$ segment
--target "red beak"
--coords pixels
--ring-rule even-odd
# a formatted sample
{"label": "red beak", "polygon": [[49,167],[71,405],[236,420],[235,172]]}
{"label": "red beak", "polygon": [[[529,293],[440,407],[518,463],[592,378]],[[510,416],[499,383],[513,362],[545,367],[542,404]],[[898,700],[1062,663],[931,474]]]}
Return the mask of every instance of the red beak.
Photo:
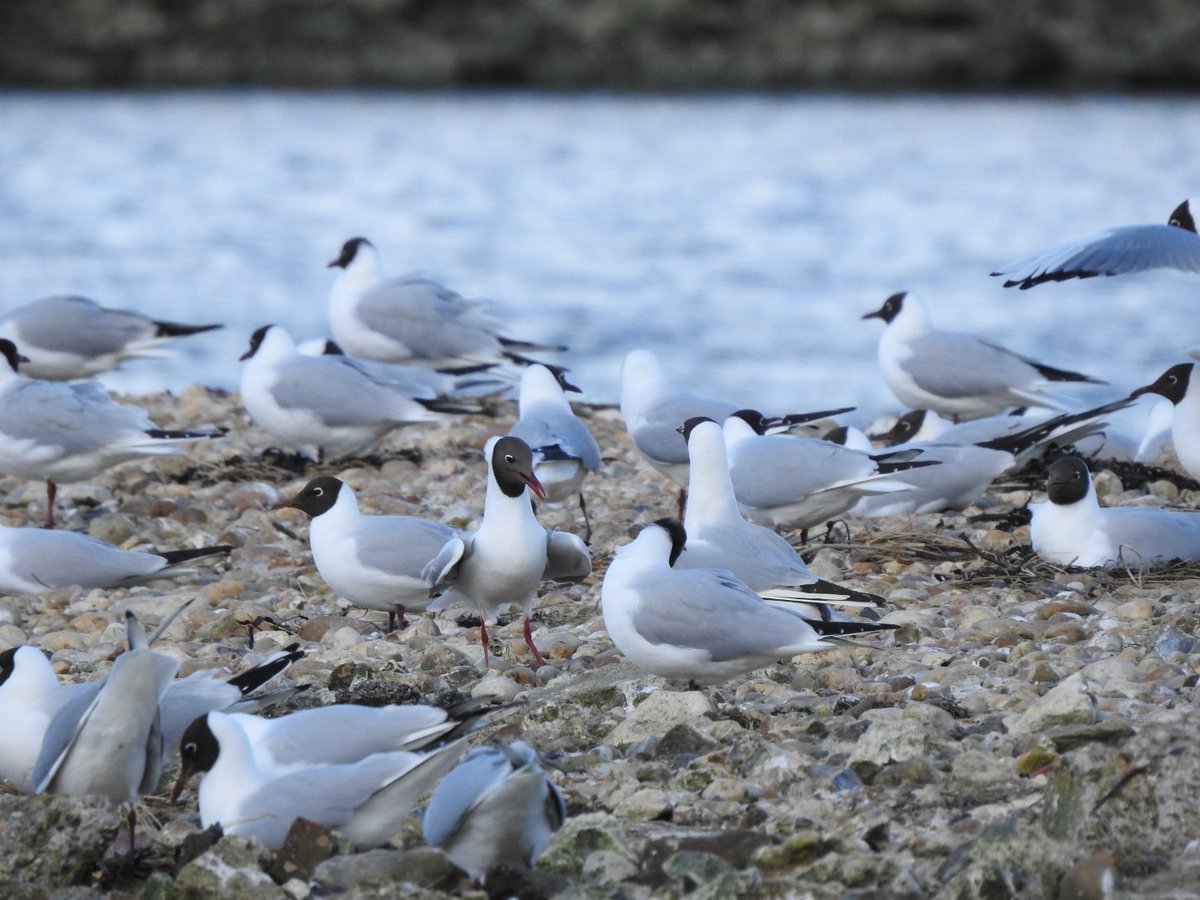
{"label": "red beak", "polygon": [[544,489],[542,485],[535,475],[526,475],[522,473],[519,475],[526,484],[540,499],[545,500],[546,496]]}

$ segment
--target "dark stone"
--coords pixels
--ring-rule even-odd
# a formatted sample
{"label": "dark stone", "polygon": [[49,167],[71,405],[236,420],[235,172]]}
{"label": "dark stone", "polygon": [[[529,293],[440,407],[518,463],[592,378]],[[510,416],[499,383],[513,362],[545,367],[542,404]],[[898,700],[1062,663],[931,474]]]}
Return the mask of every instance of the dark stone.
{"label": "dark stone", "polygon": [[688,833],[673,833],[647,842],[640,863],[642,874],[641,880],[651,885],[663,883],[667,876],[664,872],[664,866],[668,860],[680,853],[700,853],[717,857],[735,869],[743,869],[748,867],[754,854],[762,847],[772,844],[770,836],[754,831],[731,831]]}
{"label": "dark stone", "polygon": [[701,734],[687,724],[679,724],[674,726],[661,737],[654,751],[655,757],[659,759],[676,759],[681,756],[694,757],[707,753],[720,746],[717,742]]}
{"label": "dark stone", "polygon": [[223,835],[223,830],[218,822],[206,829],[189,834],[184,838],[176,849],[174,871],[177,875],[180,870],[205,852],[218,842]]}
{"label": "dark stone", "polygon": [[308,882],[317,866],[338,852],[338,845],[332,831],[328,828],[304,818],[298,818],[292,824],[283,845],[277,850],[271,863],[266,871],[277,883],[282,884],[293,878]]}
{"label": "dark stone", "polygon": [[504,900],[511,897],[517,897],[523,900],[550,900],[564,891],[571,883],[565,876],[501,862],[488,872],[485,887],[489,900]]}

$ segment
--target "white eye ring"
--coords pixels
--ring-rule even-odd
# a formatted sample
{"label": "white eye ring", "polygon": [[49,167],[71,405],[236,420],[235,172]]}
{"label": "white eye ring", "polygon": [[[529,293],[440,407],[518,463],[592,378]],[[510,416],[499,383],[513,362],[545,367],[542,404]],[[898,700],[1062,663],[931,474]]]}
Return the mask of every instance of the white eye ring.
{"label": "white eye ring", "polygon": [[515,457],[508,453],[505,457],[505,461],[510,464],[515,462]]}
{"label": "white eye ring", "polygon": [[311,492],[316,496],[322,496],[324,492],[323,488],[317,487]]}

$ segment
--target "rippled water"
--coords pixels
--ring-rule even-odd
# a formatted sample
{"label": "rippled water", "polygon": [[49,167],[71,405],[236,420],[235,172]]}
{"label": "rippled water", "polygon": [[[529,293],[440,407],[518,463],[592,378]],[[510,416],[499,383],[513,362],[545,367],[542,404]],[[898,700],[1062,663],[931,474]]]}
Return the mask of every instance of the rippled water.
{"label": "rippled water", "polygon": [[639,97],[572,95],[222,92],[175,94],[0,94],[0,241],[2,304],[13,305],[52,293],[73,292],[169,318],[227,322],[227,330],[200,338],[184,360],[135,364],[104,380],[113,388],[146,390],[193,381],[235,388],[240,355],[252,328],[274,320],[302,338],[323,333],[330,274],[324,266],[347,237],[363,233],[377,244],[392,275],[420,269],[467,295],[492,298],[515,336],[568,343],[567,362],[592,400],[616,399],[621,356],[635,345],[655,348],[675,375],[712,394],[768,407],[859,404],[863,416],[894,406],[873,362],[879,322],[859,319],[897,289],[922,292],[942,325],[983,332],[1023,352],[1130,387],[1149,380],[1200,339],[1200,278],[1169,272],[1005,292],[987,272],[1010,259],[1110,225],[1164,219],[1200,182],[1200,102],[1191,99],[859,97],[816,95]]}

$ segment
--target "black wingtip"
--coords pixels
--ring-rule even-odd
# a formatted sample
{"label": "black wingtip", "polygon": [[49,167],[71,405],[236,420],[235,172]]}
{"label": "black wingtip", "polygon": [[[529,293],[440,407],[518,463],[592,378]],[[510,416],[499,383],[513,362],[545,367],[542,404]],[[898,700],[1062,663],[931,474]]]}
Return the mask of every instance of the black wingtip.
{"label": "black wingtip", "polygon": [[198,548],[190,548],[162,551],[156,551],[156,554],[166,560],[169,565],[174,565],[206,556],[231,553],[235,548],[231,545],[217,545],[217,546]]}
{"label": "black wingtip", "polygon": [[156,328],[155,336],[164,338],[171,337],[181,337],[210,331],[223,328],[223,324],[192,325],[165,321],[153,321]]}

